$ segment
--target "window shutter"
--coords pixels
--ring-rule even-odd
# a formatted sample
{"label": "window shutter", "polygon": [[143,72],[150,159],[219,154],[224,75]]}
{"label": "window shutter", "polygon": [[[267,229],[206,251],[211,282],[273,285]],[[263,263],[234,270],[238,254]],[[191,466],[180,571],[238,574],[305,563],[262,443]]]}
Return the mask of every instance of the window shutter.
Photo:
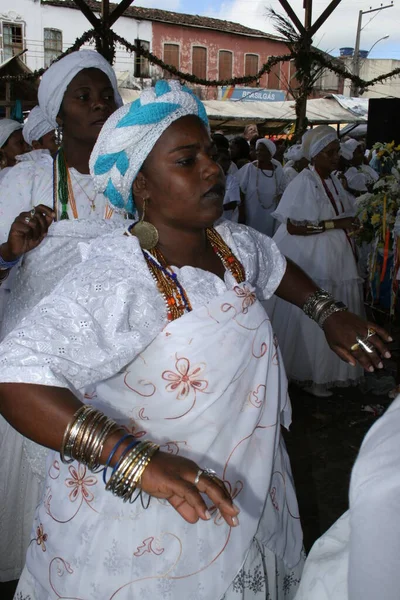
{"label": "window shutter", "polygon": [[207,49],[203,47],[194,46],[192,50],[192,74],[201,79],[206,79],[207,67]]}

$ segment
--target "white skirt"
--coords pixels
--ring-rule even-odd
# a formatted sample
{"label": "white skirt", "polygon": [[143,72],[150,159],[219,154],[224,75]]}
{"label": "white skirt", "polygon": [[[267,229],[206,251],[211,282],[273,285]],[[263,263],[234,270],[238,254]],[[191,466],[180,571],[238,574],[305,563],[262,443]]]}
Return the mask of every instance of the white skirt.
{"label": "white skirt", "polygon": [[[297,565],[292,568],[287,567],[283,560],[278,557],[264,545],[254,538],[244,563],[228,590],[220,600],[293,600],[299,586],[305,559],[305,555],[303,555]],[[49,595],[42,587],[25,566],[13,600],[53,600],[53,595]]]}

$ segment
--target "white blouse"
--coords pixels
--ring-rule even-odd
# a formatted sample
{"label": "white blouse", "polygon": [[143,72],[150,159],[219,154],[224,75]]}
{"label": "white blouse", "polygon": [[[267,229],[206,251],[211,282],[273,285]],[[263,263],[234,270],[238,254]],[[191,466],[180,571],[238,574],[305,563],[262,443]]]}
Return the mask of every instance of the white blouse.
{"label": "white blouse", "polygon": [[[0,346],[0,381],[5,382],[22,382],[67,387],[76,390],[111,377],[128,364],[153,340],[168,322],[164,300],[155,284],[136,238],[124,235],[124,228],[105,236],[90,244],[80,244],[83,261],[67,274],[51,295],[43,299],[15,330],[8,335]],[[271,239],[245,226],[225,221],[216,228],[245,268],[247,280],[254,286],[260,299],[267,299],[276,291],[286,270],[286,261]],[[226,271],[224,281],[213,273],[189,266],[174,269],[194,308],[201,306],[237,284],[231,273]]]}

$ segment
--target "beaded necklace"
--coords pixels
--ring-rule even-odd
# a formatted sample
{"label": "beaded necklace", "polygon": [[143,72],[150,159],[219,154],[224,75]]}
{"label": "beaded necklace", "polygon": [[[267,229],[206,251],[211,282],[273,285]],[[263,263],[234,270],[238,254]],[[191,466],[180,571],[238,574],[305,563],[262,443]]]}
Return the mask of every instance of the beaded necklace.
{"label": "beaded necklace", "polygon": [[[186,312],[192,311],[191,304],[185,290],[180,283],[177,276],[167,263],[163,255],[156,247],[150,250],[143,251],[144,256],[152,276],[161,294],[163,295],[167,310],[167,317],[170,322],[180,317]],[[234,255],[217,231],[213,227],[206,230],[207,237],[215,253],[220,259],[226,270],[230,271],[238,283],[244,282],[246,277],[244,268],[240,262]]]}
{"label": "beaded necklace", "polygon": [[[262,208],[266,210],[271,208],[276,202],[275,198],[276,196],[277,183],[276,180],[276,170],[273,164],[273,171],[272,175],[267,175],[263,172],[264,171],[257,166],[259,165],[256,165],[257,172],[256,173],[256,192],[258,201]],[[275,189],[275,193],[271,204],[267,206],[263,204],[260,197],[259,186],[259,174],[260,170],[265,177],[270,178],[274,178]]]}
{"label": "beaded necklace", "polygon": [[[78,219],[79,217],[71,179],[70,171],[68,167],[63,148],[61,147],[57,153],[53,161],[53,209],[56,215],[55,221],[69,219],[68,210],[68,204],[70,205],[73,219]],[[106,204],[104,219],[110,219],[114,213],[114,209]],[[76,179],[76,182],[91,202],[91,208],[94,212],[96,207],[80,184]],[[61,215],[59,215],[59,201],[61,205]]]}

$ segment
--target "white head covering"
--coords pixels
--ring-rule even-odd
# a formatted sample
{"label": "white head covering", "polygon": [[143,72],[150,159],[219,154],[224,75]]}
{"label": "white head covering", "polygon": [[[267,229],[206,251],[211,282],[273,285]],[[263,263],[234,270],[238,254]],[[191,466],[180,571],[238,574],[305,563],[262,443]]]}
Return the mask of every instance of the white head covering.
{"label": "white head covering", "polygon": [[270,153],[272,158],[275,155],[276,151],[276,146],[272,140],[266,138],[262,138],[256,141],[256,149],[258,148],[260,144],[262,144],[266,146]]}
{"label": "white head covering", "polygon": [[192,91],[175,80],[159,80],[154,88],[149,88],[142,92],[140,98],[131,104],[127,104],[111,115],[102,128],[90,158],[89,165],[96,190],[103,193],[114,206],[133,211],[132,185],[145,160],[164,131],[175,121],[184,116],[197,115],[208,128],[208,118],[203,104]]}
{"label": "white head covering", "polygon": [[336,131],[331,127],[325,125],[321,125],[309,131],[303,140],[303,148],[305,157],[310,160],[318,154],[333,141],[338,139]]}
{"label": "white head covering", "polygon": [[16,131],[23,128],[22,124],[14,120],[6,118],[2,118],[4,119],[0,119],[0,149],[4,146],[8,140],[11,134]]}
{"label": "white head covering", "polygon": [[342,156],[348,160],[351,160],[357,147],[363,143],[354,139],[348,139],[348,140],[342,143],[341,144],[341,152]]}
{"label": "white head covering", "polygon": [[48,122],[39,106],[36,106],[31,110],[23,128],[23,136],[25,141],[30,145],[33,143],[31,142],[39,140],[45,135],[51,131],[55,128]]}
{"label": "white head covering", "polygon": [[112,67],[101,54],[91,50],[82,50],[70,54],[51,65],[43,75],[39,86],[38,95],[39,105],[48,121],[51,123],[54,129],[57,125],[56,118],[59,112],[65,92],[69,84],[76,75],[84,69],[93,68],[99,69],[106,74],[109,79],[114,91],[114,98],[118,107],[122,106],[123,102],[118,91],[117,81],[115,73]]}
{"label": "white head covering", "polygon": [[291,161],[296,162],[301,160],[304,156],[303,148],[302,144],[295,144],[291,146],[285,151],[285,152],[284,156],[287,161]]}
{"label": "white head covering", "polygon": [[366,175],[358,171],[356,167],[351,167],[345,172],[345,176],[349,187],[352,190],[362,192],[367,192],[368,190],[366,184]]}

